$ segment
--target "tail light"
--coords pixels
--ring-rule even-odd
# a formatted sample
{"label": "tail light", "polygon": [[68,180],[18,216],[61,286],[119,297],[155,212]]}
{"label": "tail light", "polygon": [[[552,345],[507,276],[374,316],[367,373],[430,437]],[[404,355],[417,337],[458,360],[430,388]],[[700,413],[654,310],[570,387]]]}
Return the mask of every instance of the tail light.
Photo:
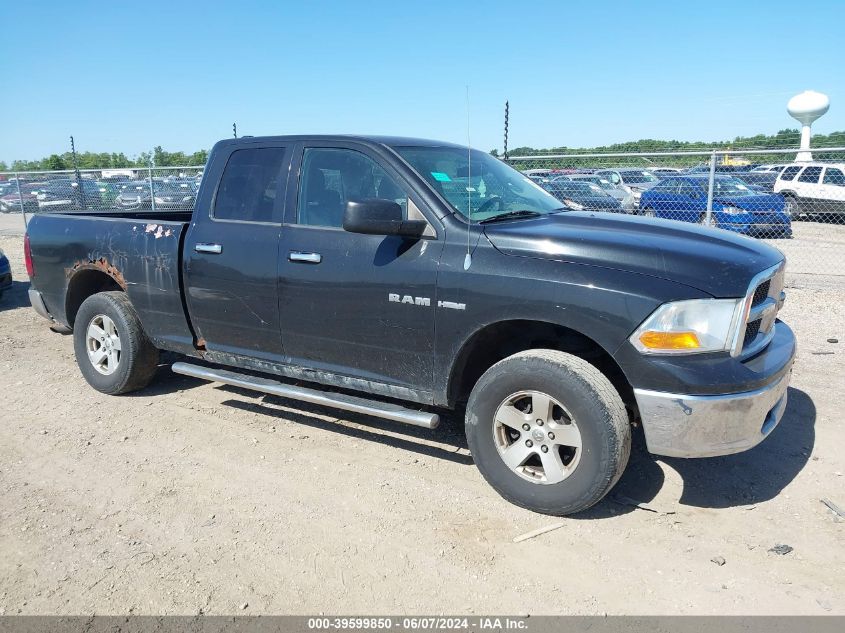
{"label": "tail light", "polygon": [[28,276],[33,279],[35,275],[35,271],[31,255],[30,240],[28,233],[24,237],[24,253],[25,265]]}

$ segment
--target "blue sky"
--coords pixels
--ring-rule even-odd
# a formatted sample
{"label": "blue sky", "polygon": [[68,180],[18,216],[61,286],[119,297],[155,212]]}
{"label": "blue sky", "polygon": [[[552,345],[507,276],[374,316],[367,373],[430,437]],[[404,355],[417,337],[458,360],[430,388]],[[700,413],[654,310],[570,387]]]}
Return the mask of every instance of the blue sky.
{"label": "blue sky", "polygon": [[831,97],[831,111],[813,127],[819,133],[845,129],[845,3],[817,0],[798,13],[796,2],[682,2],[623,2],[461,1],[239,2],[95,2],[44,1],[4,3],[0,44],[3,84],[0,160],[33,159],[68,149],[68,135],[74,134],[80,151],[123,151],[131,156],[160,144],[167,150],[194,151],[230,134],[233,120],[243,134],[328,133],[378,133],[422,136],[461,142],[466,140],[466,87],[470,87],[471,143],[485,150],[502,146],[502,109],[507,98],[511,106],[510,147],[589,146],[639,139],[720,140],[795,126],[784,110],[788,97],[807,88],[825,92]]}

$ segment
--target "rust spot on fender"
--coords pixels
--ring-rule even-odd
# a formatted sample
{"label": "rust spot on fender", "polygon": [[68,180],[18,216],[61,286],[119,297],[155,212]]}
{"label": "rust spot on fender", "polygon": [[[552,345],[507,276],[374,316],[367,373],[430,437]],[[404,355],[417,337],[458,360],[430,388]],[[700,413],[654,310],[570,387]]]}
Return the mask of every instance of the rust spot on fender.
{"label": "rust spot on fender", "polygon": [[79,261],[74,263],[72,267],[66,269],[66,275],[69,280],[76,272],[82,270],[97,270],[104,273],[110,277],[125,291],[127,287],[127,284],[121,271],[111,264],[104,256],[95,260]]}

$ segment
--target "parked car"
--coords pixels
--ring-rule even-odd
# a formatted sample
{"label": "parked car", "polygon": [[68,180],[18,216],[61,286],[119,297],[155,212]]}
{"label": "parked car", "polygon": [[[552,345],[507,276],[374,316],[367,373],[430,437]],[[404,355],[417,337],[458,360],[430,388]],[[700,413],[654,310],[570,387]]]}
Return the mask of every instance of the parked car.
{"label": "parked car", "polygon": [[116,204],[118,208],[125,209],[142,209],[151,208],[151,204],[150,185],[148,181],[131,181],[120,186],[119,193],[116,198]]}
{"label": "parked car", "polygon": [[612,184],[609,179],[604,176],[596,174],[575,174],[567,177],[569,180],[579,182],[588,182],[600,187],[605,194],[609,195],[619,201],[624,211],[632,214],[636,207],[633,195],[624,190],[621,186]]}
{"label": "parked car", "polygon": [[622,475],[629,456],[633,423],[642,429],[650,452],[687,458],[735,453],[759,444],[777,426],[784,412],[796,344],[791,329],[776,317],[783,299],[785,260],[779,250],[725,231],[614,214],[572,211],[500,160],[464,146],[418,139],[352,136],[292,136],[228,139],[214,145],[194,209],[161,214],[140,212],[113,217],[82,213],[35,214],[24,240],[24,258],[31,277],[30,300],[37,313],[71,328],[79,371],[94,389],[114,395],[144,388],[158,372],[160,349],[200,360],[173,364],[176,373],[429,428],[438,426],[438,408],[466,410],[465,432],[473,460],[487,481],[507,500],[540,513],[568,514],[589,508],[606,495]]}
{"label": "parked car", "polygon": [[778,174],[790,164],[769,164],[767,165],[757,165],[750,169],[751,172],[773,172]]}
{"label": "parked car", "polygon": [[572,209],[579,210],[585,210],[615,212],[619,213],[623,211],[621,204],[618,200],[604,192],[601,187],[589,182],[570,180],[556,179],[555,181],[545,184],[544,188],[555,197]]}
{"label": "parked car", "polygon": [[135,181],[123,185],[116,200],[117,207],[124,209],[151,209],[154,203],[156,209],[168,210],[179,209],[192,209],[197,191],[197,185],[195,181],[183,181],[174,179],[165,181],[154,180],[152,186],[154,193],[154,201],[150,193],[150,181]]}
{"label": "parked car", "polygon": [[682,169],[669,167],[649,167],[648,171],[656,176],[661,179],[663,179],[675,175],[677,175],[683,171]]}
{"label": "parked car", "polygon": [[770,171],[766,172],[740,171],[731,174],[731,176],[742,181],[756,190],[768,193],[773,192],[774,187],[777,177],[777,172]]}
{"label": "parked car", "polygon": [[39,210],[55,211],[86,208],[91,209],[97,209],[102,208],[101,188],[96,181],[84,178],[78,181],[67,179],[59,179],[50,181],[40,189],[36,197],[38,202]]}
{"label": "parked car", "polygon": [[12,276],[10,263],[1,248],[0,251],[0,300],[2,297],[3,293],[11,287],[12,283]]}
{"label": "parked car", "polygon": [[157,209],[192,209],[194,204],[197,189],[195,183],[173,181],[164,183],[154,183],[154,201]]}
{"label": "parked car", "polygon": [[[739,233],[756,236],[767,236],[790,237],[792,233],[790,218],[785,209],[784,199],[781,195],[756,192],[740,180],[732,176],[720,174],[714,177],[711,225]],[[644,193],[641,199],[641,213],[646,216],[671,219],[702,224],[706,223],[709,175],[684,175],[665,180],[655,187]]]}
{"label": "parked car", "polygon": [[23,199],[23,209],[28,213],[32,213],[38,211],[38,205],[37,196],[38,192],[44,185],[44,183],[22,183],[20,186],[20,196],[17,189],[17,185],[7,188],[5,192],[0,196],[0,212],[7,213],[14,212],[21,213],[21,196]]}
{"label": "parked car", "polygon": [[617,168],[613,169],[604,169],[594,172],[608,179],[613,184],[621,187],[623,190],[632,195],[635,209],[640,207],[640,198],[643,192],[648,190],[660,182],[658,178],[648,170],[636,168]]}
{"label": "parked car", "polygon": [[835,219],[840,222],[845,211],[845,163],[806,162],[789,165],[779,174],[774,185],[774,191],[780,193],[785,197],[788,210],[792,217],[805,216],[824,220]]}

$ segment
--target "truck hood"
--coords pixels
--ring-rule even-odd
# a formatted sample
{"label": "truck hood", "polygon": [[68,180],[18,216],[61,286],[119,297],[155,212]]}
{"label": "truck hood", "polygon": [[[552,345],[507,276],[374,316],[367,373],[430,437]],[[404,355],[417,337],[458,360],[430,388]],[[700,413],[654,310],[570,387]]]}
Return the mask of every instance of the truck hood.
{"label": "truck hood", "polygon": [[719,298],[744,296],[754,275],[783,261],[783,254],[759,241],[726,231],[672,221],[587,212],[564,212],[538,218],[485,225],[485,234],[496,249],[506,255],[548,259],[634,272],[684,284]]}

